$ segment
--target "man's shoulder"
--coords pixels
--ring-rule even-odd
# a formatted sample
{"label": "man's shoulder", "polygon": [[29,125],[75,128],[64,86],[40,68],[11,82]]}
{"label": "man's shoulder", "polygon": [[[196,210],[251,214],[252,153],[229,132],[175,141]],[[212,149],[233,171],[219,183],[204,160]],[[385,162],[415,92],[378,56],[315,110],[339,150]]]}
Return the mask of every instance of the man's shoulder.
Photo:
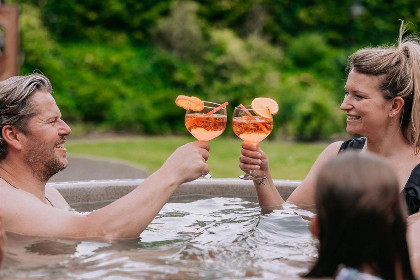
{"label": "man's shoulder", "polygon": [[2,180],[0,176],[0,192],[2,189],[6,189],[10,188],[10,184],[8,184],[3,178]]}
{"label": "man's shoulder", "polygon": [[24,191],[14,188],[9,185],[6,185],[0,182],[0,214],[2,218],[3,224],[6,231],[13,231],[18,221],[28,213],[34,213],[37,208],[36,204],[39,205],[43,202],[40,201],[34,196]]}
{"label": "man's shoulder", "polygon": [[50,185],[46,185],[45,193],[48,200],[50,200],[54,207],[58,208],[63,209],[69,210],[70,208],[69,204],[67,202],[60,192],[54,187]]}
{"label": "man's shoulder", "polygon": [[27,201],[34,201],[38,200],[35,196],[25,191],[11,187],[9,186],[11,185],[5,185],[0,183],[0,208],[4,208],[3,206],[5,205],[13,207],[16,206],[20,206],[20,205],[24,206]]}
{"label": "man's shoulder", "polygon": [[0,200],[5,198],[4,195],[19,195],[18,189],[11,187],[10,184],[7,183],[2,180],[0,180],[0,194],[4,194],[2,195],[0,195]]}

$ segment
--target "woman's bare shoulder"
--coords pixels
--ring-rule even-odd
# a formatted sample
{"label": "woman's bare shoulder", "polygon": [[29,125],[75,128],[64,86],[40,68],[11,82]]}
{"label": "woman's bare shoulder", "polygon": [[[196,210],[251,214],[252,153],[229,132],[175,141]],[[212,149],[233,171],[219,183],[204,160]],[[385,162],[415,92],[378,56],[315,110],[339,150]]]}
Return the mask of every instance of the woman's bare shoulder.
{"label": "woman's bare shoulder", "polygon": [[340,148],[343,142],[344,141],[337,141],[328,145],[322,152],[318,157],[316,164],[318,162],[324,163],[327,160],[334,157],[338,154]]}
{"label": "woman's bare shoulder", "polygon": [[327,151],[338,153],[339,150],[341,146],[344,142],[345,141],[337,141],[330,143],[325,149],[325,150],[329,150]]}

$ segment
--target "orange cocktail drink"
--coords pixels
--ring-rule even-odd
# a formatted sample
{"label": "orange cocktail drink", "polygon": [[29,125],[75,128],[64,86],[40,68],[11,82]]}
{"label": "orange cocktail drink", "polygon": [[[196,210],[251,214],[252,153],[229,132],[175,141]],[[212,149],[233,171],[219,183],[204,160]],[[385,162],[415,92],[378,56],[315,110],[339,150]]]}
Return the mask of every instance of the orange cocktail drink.
{"label": "orange cocktail drink", "polygon": [[202,141],[209,141],[217,137],[222,134],[226,127],[227,121],[226,108],[224,107],[213,113],[211,113],[214,109],[219,107],[221,104],[204,101],[204,107],[200,112],[189,110],[186,111],[185,120],[185,125],[187,129],[197,140]]}
{"label": "orange cocktail drink", "polygon": [[[239,106],[235,107],[232,122],[233,131],[237,136],[245,142],[256,144],[260,143],[263,140],[270,134],[273,128],[273,119],[272,114],[276,114],[278,111],[278,104],[273,100],[269,98],[255,98],[250,105],[244,106],[241,103]],[[245,174],[238,177],[247,180],[259,180],[262,184],[266,176],[259,176],[255,175],[255,170],[250,170]]]}
{"label": "orange cocktail drink", "polygon": [[[222,104],[207,101],[203,101],[194,96],[179,95],[175,101],[176,104],[186,110],[185,119],[185,125],[188,131],[199,141],[209,141],[221,135],[226,128],[227,120],[226,106],[228,105],[228,101]],[[208,173],[202,177],[209,179],[212,176]]]}
{"label": "orange cocktail drink", "polygon": [[[254,143],[258,143],[265,139],[271,132],[273,128],[273,119],[258,116],[252,113],[253,117],[249,116],[242,108],[237,109],[237,114],[233,117],[232,124],[234,133],[241,139],[244,141]],[[246,108],[250,106],[244,106],[245,110],[250,110]]]}

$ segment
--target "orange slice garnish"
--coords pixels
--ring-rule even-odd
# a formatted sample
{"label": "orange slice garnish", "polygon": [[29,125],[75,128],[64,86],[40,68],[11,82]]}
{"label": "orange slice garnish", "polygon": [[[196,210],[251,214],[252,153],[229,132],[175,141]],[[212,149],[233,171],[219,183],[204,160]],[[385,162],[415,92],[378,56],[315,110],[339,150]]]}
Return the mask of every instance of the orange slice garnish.
{"label": "orange slice garnish", "polygon": [[193,96],[178,95],[175,101],[176,105],[183,108],[187,110],[200,111],[204,109],[204,102],[198,98]]}
{"label": "orange slice garnish", "polygon": [[266,98],[260,97],[259,98],[255,98],[251,103],[251,107],[254,112],[258,115],[265,118],[272,118],[272,114],[277,114],[279,109],[277,102],[270,98]]}

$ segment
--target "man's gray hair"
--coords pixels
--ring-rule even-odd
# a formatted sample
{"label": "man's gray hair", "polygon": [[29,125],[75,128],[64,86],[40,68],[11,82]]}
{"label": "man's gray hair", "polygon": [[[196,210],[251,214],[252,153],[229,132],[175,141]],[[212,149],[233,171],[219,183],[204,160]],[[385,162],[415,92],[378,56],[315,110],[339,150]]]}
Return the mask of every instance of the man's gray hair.
{"label": "man's gray hair", "polygon": [[44,91],[52,93],[52,87],[48,78],[41,74],[32,74],[25,76],[15,76],[0,82],[0,161],[6,157],[8,152],[8,146],[6,141],[5,141],[1,132],[4,126],[9,125],[13,126],[25,133],[28,133],[27,125],[29,118],[36,113],[34,106],[28,101],[35,91]]}

